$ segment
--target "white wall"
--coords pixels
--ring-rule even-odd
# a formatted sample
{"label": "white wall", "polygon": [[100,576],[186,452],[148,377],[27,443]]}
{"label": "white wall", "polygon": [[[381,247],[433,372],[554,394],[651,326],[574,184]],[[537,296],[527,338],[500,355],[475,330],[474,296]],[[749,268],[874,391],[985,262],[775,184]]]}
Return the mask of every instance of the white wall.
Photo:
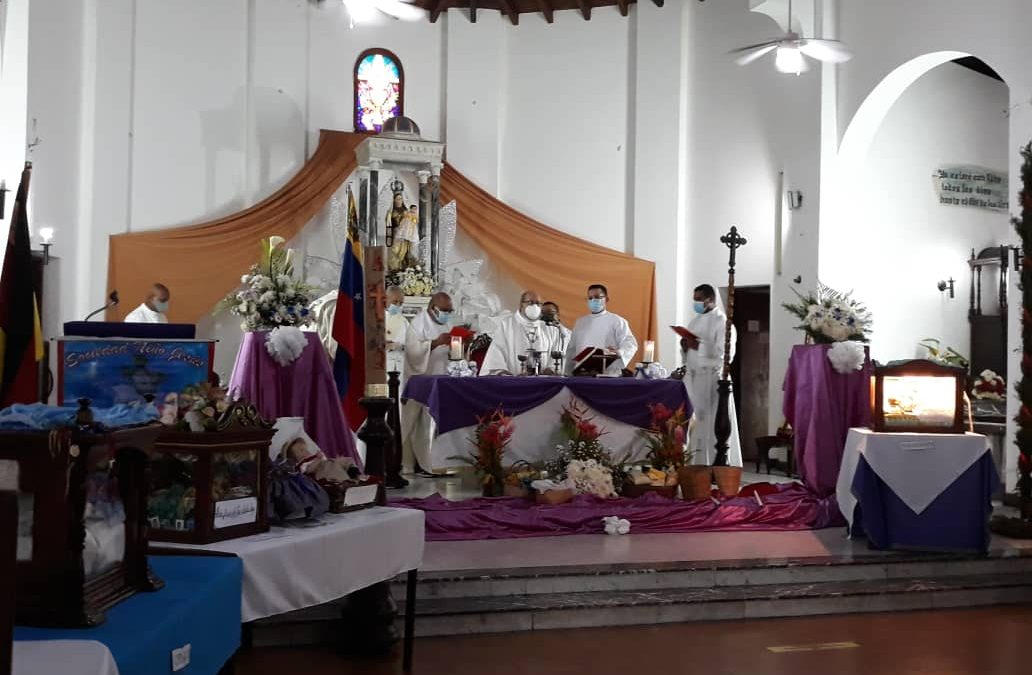
{"label": "white wall", "polygon": [[[1006,172],[1008,164],[1008,124],[1005,114],[1009,93],[1006,84],[949,62],[928,72],[907,89],[885,117],[865,159],[843,174],[842,200],[849,204],[844,224],[853,234],[824,260],[830,270],[826,281],[845,290],[854,289],[857,298],[867,303],[875,318],[871,355],[882,362],[924,354],[915,344],[923,338],[935,337],[969,355],[970,337],[967,316],[970,273],[967,262],[970,252],[1011,240],[1008,214],[940,204],[932,176],[939,166],[975,165]],[[956,279],[956,297],[951,300],[936,288],[938,280]],[[987,303],[997,294],[994,286],[987,277],[983,295]],[[874,273],[875,260],[880,272]]]}

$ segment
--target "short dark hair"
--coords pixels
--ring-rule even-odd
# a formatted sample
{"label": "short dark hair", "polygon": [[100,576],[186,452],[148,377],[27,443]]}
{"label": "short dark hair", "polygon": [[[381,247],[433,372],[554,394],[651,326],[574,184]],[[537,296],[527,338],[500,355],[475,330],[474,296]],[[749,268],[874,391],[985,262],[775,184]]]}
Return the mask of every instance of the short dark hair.
{"label": "short dark hair", "polygon": [[547,306],[551,306],[555,308],[556,312],[559,312],[559,307],[556,302],[550,301],[546,301],[542,303],[542,307]]}
{"label": "short dark hair", "polygon": [[608,291],[605,285],[599,284],[591,284],[588,288],[588,293],[596,289],[601,291],[603,296],[608,297]]}
{"label": "short dark hair", "polygon": [[709,300],[715,300],[716,296],[715,290],[712,285],[706,284],[702,284],[694,288],[694,292],[698,293],[702,295],[704,299]]}
{"label": "short dark hair", "polygon": [[152,288],[159,291],[167,296],[170,296],[170,292],[167,286],[163,285],[165,284],[155,282],[152,286]]}

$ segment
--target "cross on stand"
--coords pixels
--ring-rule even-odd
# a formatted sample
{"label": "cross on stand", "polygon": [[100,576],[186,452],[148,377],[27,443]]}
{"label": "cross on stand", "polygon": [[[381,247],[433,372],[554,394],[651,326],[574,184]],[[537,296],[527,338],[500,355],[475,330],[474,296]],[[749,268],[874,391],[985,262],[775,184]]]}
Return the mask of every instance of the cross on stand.
{"label": "cross on stand", "polygon": [[720,242],[729,248],[728,295],[727,316],[725,324],[725,345],[721,375],[718,385],[718,403],[714,425],[716,455],[714,459],[714,466],[727,467],[729,447],[728,443],[731,433],[731,424],[729,412],[729,401],[731,393],[731,383],[729,376],[731,345],[734,306],[736,250],[747,244],[747,240],[739,234],[736,226],[731,226],[728,233],[720,237]]}

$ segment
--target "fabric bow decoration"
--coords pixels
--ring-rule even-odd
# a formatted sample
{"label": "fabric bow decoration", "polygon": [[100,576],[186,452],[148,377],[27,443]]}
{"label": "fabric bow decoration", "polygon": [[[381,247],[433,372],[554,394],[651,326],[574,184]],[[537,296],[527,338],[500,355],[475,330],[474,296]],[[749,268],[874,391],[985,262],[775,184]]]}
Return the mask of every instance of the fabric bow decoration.
{"label": "fabric bow decoration", "polygon": [[609,535],[625,535],[629,533],[630,529],[630,523],[627,519],[622,519],[616,516],[611,516],[603,518],[603,520],[605,533]]}
{"label": "fabric bow decoration", "polygon": [[855,341],[845,341],[834,343],[828,352],[828,358],[836,372],[843,374],[861,370],[865,361],[865,353],[863,344]]}
{"label": "fabric bow decoration", "polygon": [[267,334],[265,346],[267,351],[277,364],[285,367],[297,360],[307,345],[307,338],[299,328],[291,326],[282,326],[274,329]]}

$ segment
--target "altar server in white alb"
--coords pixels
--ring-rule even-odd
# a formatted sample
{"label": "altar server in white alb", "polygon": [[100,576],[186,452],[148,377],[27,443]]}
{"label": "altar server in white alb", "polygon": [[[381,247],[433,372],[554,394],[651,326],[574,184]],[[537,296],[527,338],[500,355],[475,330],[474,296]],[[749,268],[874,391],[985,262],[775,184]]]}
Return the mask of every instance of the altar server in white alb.
{"label": "altar server in white alb", "polygon": [[480,371],[480,375],[517,375],[521,373],[523,365],[518,356],[528,356],[532,343],[534,351],[541,352],[541,371],[551,370],[552,362],[551,352],[560,350],[561,334],[558,327],[546,325],[541,319],[542,305],[539,294],[529,290],[522,293],[518,311],[504,320],[490,334],[492,341],[485,357]]}
{"label": "altar server in white alb", "polygon": [[131,323],[169,323],[166,314],[169,306],[170,296],[169,288],[160,283],[154,283],[145,301],[125,317],[124,322]]}
{"label": "altar server in white alb", "polygon": [[[402,391],[410,378],[417,375],[442,375],[447,373],[450,342],[450,322],[454,304],[448,294],[440,292],[433,295],[427,308],[415,317],[406,330],[405,340]],[[426,409],[416,402],[408,401],[402,407],[402,427],[404,454],[403,465],[405,469],[410,468],[419,474],[427,475],[432,466],[428,456],[434,432],[433,421]]]}
{"label": "altar server in white alb", "polygon": [[594,284],[588,287],[587,304],[590,313],[578,319],[572,331],[566,354],[566,371],[571,372],[575,357],[588,347],[601,348],[617,353],[619,358],[607,368],[607,374],[619,375],[622,369],[629,367],[639,346],[626,321],[623,317],[606,311],[609,299],[607,288],[600,284]]}
{"label": "altar server in white alb", "polygon": [[[716,440],[714,424],[718,401],[718,384],[721,374],[725,349],[725,329],[727,318],[713,287],[707,283],[694,288],[694,317],[687,327],[698,339],[683,339],[681,343],[686,369],[684,380],[689,398],[694,409],[694,420],[689,440],[693,464],[711,465],[716,455]],[[728,440],[728,466],[742,466],[742,457],[733,394],[728,400],[731,434]],[[731,326],[730,358],[733,359],[737,336],[733,326]]]}
{"label": "altar server in white alb", "polygon": [[404,374],[404,354],[406,335],[408,327],[408,322],[402,313],[404,294],[399,286],[391,286],[386,289],[387,301],[388,302],[386,320],[387,359],[388,371],[396,371]]}

